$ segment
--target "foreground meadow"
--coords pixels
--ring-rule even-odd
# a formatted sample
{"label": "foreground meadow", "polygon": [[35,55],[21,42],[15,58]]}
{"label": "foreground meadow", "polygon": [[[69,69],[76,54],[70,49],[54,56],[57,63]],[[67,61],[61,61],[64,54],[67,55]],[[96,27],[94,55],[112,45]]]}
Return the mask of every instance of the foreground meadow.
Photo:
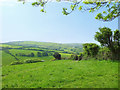
{"label": "foreground meadow", "polygon": [[64,60],[57,60],[55,61],[51,61],[35,63],[27,64],[15,65],[7,66],[3,66],[2,71],[2,88],[118,88],[118,62],[106,61],[84,60],[80,61]]}

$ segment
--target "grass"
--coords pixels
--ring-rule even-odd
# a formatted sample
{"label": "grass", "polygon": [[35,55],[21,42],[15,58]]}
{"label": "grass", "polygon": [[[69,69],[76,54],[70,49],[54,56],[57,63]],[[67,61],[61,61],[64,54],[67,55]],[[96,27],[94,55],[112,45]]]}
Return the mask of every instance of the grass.
{"label": "grass", "polygon": [[12,48],[19,48],[23,46],[17,46],[4,44],[0,44],[0,47],[4,47],[5,49],[5,47]]}
{"label": "grass", "polygon": [[[9,50],[10,52],[11,53],[14,55],[20,60],[23,61],[27,59],[37,59],[35,58],[47,61],[53,59],[53,56],[49,56],[37,57],[37,52],[39,51],[27,50],[20,50],[13,49]],[[10,65],[13,61],[17,61],[14,57],[7,53],[1,50],[0,53],[2,53],[2,64],[3,66],[8,65]],[[29,54],[33,52],[35,55],[34,57],[28,57],[20,56],[16,56],[17,55],[15,54],[22,53]]]}
{"label": "grass", "polygon": [[61,57],[71,57],[72,54],[60,53],[61,55]]}
{"label": "grass", "polygon": [[37,56],[37,52],[42,52],[40,51],[28,50],[23,50],[11,49],[12,50],[8,50],[14,55],[21,53],[28,54],[34,53],[35,56]]}
{"label": "grass", "polygon": [[[14,57],[9,54],[5,53],[7,52],[1,51],[2,53],[2,66],[10,65],[12,62],[17,61]],[[27,57],[19,56],[15,56],[21,61],[23,61],[27,59],[37,59],[35,58],[42,60],[48,61],[54,58],[52,57],[54,56],[49,56],[37,57],[38,56],[32,57]]]}
{"label": "grass", "polygon": [[14,57],[9,54],[3,51],[1,51],[0,52],[2,52],[2,65],[8,65],[12,62],[16,60]]}
{"label": "grass", "polygon": [[[52,56],[47,56],[37,57],[37,52],[41,52],[42,54],[42,51],[26,50],[21,50],[13,49],[8,50],[11,52],[9,53],[11,53],[17,57],[18,59],[22,61],[26,59],[34,59],[35,58],[47,61],[54,59],[54,57]],[[16,60],[14,57],[7,53],[3,51],[1,51],[2,53],[2,65],[10,65],[13,61],[17,61]],[[35,53],[33,54],[36,56],[32,57],[18,56],[15,55],[20,53],[29,54],[31,53]],[[72,54],[60,53],[62,57],[70,57],[71,55]]]}
{"label": "grass", "polygon": [[64,60],[56,60],[58,61],[53,61],[43,62],[28,64],[17,65],[9,66],[3,66],[2,69],[2,87],[5,88],[118,88],[118,62],[104,61],[85,60],[80,61]]}

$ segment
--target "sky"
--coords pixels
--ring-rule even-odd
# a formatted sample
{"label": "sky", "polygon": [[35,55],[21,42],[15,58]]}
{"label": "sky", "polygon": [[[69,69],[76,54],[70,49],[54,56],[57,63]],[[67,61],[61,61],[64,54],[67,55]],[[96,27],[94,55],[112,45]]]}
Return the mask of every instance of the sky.
{"label": "sky", "polygon": [[95,32],[99,31],[98,29],[99,27],[103,27],[105,26],[110,28],[113,30],[119,29],[118,28],[118,20],[117,18],[114,20],[110,22],[106,22],[100,21],[95,19],[96,14],[104,10],[104,8],[98,11],[96,11],[93,13],[89,13],[88,11],[82,12],[78,10],[76,10],[72,13],[66,16],[62,14],[62,8],[65,7],[70,7],[70,3],[55,3],[57,2],[48,3],[45,8],[46,12],[47,13],[44,13],[40,12],[40,7],[33,7],[31,4],[31,2],[23,4],[19,2],[16,1],[18,0],[0,0],[0,42],[5,43],[3,42],[18,41],[35,41],[46,42],[65,43],[95,43],[99,44],[98,42],[94,40],[94,38]]}

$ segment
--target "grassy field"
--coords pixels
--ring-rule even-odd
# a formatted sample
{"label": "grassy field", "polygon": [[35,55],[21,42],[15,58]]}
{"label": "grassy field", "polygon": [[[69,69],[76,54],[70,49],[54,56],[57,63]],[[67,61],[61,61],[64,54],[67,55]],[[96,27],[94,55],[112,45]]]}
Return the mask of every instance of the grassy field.
{"label": "grassy field", "polygon": [[35,57],[37,57],[37,52],[42,52],[40,51],[27,50],[23,50],[11,49],[12,50],[8,50],[14,55],[21,53],[27,54],[34,53]]}
{"label": "grassy field", "polygon": [[[9,50],[11,54],[12,54],[17,58],[22,61],[26,60],[27,59],[37,59],[35,58],[47,61],[52,60],[55,58],[52,56],[47,56],[37,57],[37,52],[41,52],[42,54],[42,51],[26,50],[21,50],[15,49],[11,49]],[[13,61],[17,61],[14,57],[9,54],[3,51],[1,51],[0,52],[2,52],[2,65],[10,65]],[[28,54],[33,53],[34,53],[35,56],[33,57],[19,56],[17,56],[15,55],[20,53]],[[70,57],[71,55],[72,54],[60,53],[61,55],[61,57]]]}
{"label": "grassy field", "polygon": [[[53,61],[55,57],[51,56],[47,56],[37,57],[37,52],[41,52],[42,53],[44,51],[37,51],[35,50],[53,51],[61,53],[62,59],[67,58],[71,56],[70,52],[79,53],[82,51],[80,45],[82,44],[71,44],[65,45],[52,43],[30,42],[12,42],[14,43],[9,43],[9,45],[5,44],[4,45],[0,45],[0,53],[2,52],[2,87],[5,88],[117,88],[118,86],[118,62],[109,61],[101,60],[103,61],[93,60],[83,60],[79,61],[71,60],[59,60]],[[28,64],[26,63],[18,65],[9,65],[14,61],[18,61],[14,58],[16,57],[19,61],[23,61],[27,59],[38,59],[43,60],[46,62],[30,63]],[[20,53],[23,53],[27,55],[31,53],[34,53],[34,57],[23,56],[17,55],[15,55]],[[1,47],[4,47],[2,51],[1,48]],[[17,46],[17,45],[21,45],[22,46]],[[68,51],[69,53],[65,52]],[[8,49],[9,53],[7,51]]]}
{"label": "grassy field", "polygon": [[104,61],[84,60],[77,62],[79,61],[67,60],[55,60],[57,61],[39,62],[40,63],[24,64],[19,65],[3,66],[2,69],[2,87],[5,88],[117,88],[118,86],[118,62]]}
{"label": "grassy field", "polygon": [[8,65],[12,62],[17,60],[12,56],[9,54],[3,51],[1,51],[0,52],[2,52],[2,65]]}
{"label": "grassy field", "polygon": [[[1,51],[0,52],[2,52],[2,66],[10,65],[12,62],[17,61],[14,57],[9,54],[3,51]],[[27,59],[37,59],[35,58],[47,61],[54,59],[53,56],[49,56],[37,57],[38,56],[32,57],[27,57],[19,56],[15,56],[21,61],[23,61]],[[15,55],[15,51],[14,53],[11,54]],[[13,49],[13,51],[14,51],[14,50]],[[19,50],[18,49],[18,51],[19,51]],[[21,49],[21,51],[22,51],[22,50]],[[25,50],[24,49],[24,51],[25,51]],[[27,51],[26,50],[26,52],[27,52]],[[34,52],[34,51],[33,50],[33,52]],[[29,55],[29,52],[28,53]]]}

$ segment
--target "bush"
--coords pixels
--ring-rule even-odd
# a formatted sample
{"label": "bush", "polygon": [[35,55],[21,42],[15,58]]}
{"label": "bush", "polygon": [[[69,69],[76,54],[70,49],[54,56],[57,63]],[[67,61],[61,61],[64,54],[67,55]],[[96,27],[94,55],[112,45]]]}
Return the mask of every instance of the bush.
{"label": "bush", "polygon": [[40,57],[42,56],[41,52],[37,52],[37,56]]}
{"label": "bush", "polygon": [[78,60],[82,60],[83,56],[83,54],[81,52],[79,57],[78,55]]}
{"label": "bush", "polygon": [[107,60],[111,59],[112,61],[113,57],[112,53],[108,48],[104,47],[105,48],[101,48],[98,53],[97,57],[98,59]]}
{"label": "bush", "polygon": [[23,62],[19,61],[15,61],[10,64],[13,65],[23,64]]}
{"label": "bush", "polygon": [[76,54],[72,54],[74,55],[71,55],[70,59],[74,60],[78,60],[78,56]]}
{"label": "bush", "polygon": [[98,54],[100,47],[94,43],[87,43],[83,44],[84,56],[85,54],[90,57],[94,57]]}
{"label": "bush", "polygon": [[23,62],[28,63],[33,63],[40,62],[44,62],[44,60],[36,59],[27,59]]}
{"label": "bush", "polygon": [[61,60],[61,55],[57,52],[55,52],[53,56],[56,58],[54,59]]}

